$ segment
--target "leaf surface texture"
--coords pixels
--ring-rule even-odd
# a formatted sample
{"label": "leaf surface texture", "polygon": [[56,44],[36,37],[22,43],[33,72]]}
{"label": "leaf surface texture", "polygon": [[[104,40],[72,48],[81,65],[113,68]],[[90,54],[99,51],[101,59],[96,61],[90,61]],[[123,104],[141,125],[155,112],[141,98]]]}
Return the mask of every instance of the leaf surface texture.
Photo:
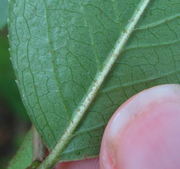
{"label": "leaf surface texture", "polygon": [[[49,149],[53,149],[75,115],[79,107],[93,85],[98,74],[103,70],[104,66],[120,35],[124,32],[140,2],[140,0],[103,1],[99,0],[74,1],[50,0],[12,0],[10,4],[10,25],[9,23],[11,53],[13,66],[16,73],[18,84],[24,104],[32,121],[36,127],[43,140]],[[116,109],[131,96],[144,89],[157,85],[167,83],[179,83],[180,79],[180,52],[179,48],[180,42],[180,33],[179,29],[180,23],[180,3],[178,0],[164,1],[157,0],[150,2],[148,6],[126,44],[120,56],[109,73],[100,89],[77,128],[73,134],[71,139],[61,156],[61,160],[74,160],[98,155],[102,136],[105,127],[108,121]]]}

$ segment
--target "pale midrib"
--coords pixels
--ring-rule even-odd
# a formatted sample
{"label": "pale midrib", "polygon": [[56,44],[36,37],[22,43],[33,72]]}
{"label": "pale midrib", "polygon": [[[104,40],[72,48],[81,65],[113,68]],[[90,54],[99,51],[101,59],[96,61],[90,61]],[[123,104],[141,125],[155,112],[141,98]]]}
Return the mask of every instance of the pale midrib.
{"label": "pale midrib", "polygon": [[120,37],[117,42],[114,49],[112,51],[109,56],[109,58],[104,66],[104,67],[101,72],[97,75],[96,79],[93,84],[88,93],[86,98],[82,101],[82,103],[78,109],[74,114],[75,114],[74,118],[73,118],[62,136],[50,154],[41,164],[38,168],[39,169],[46,169],[51,168],[54,166],[63,150],[66,146],[71,138],[71,137],[73,133],[89,106],[93,100],[99,89],[113,65],[123,49],[123,48],[137,23],[144,11],[150,1],[151,0],[141,0],[141,1],[137,9],[134,13],[130,21],[125,30]]}

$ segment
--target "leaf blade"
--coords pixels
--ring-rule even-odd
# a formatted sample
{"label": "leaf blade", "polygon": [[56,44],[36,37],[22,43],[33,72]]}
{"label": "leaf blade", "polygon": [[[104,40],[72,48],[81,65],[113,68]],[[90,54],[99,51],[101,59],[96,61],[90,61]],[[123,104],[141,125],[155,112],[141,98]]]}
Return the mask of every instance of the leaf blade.
{"label": "leaf blade", "polygon": [[[25,19],[19,13],[19,19],[24,22],[25,26],[24,35],[20,31],[11,37],[11,50],[17,53],[25,53],[26,57],[22,56],[20,60],[15,53],[13,62],[19,82],[19,87],[24,97],[24,102],[29,112],[31,118],[47,146],[52,149],[58,141],[61,136],[74,116],[73,112],[81,102],[95,79],[101,68],[107,59],[109,53],[114,46],[119,34],[128,23],[139,1],[134,2],[127,5],[125,1],[116,2],[121,10],[117,16],[115,6],[111,1],[100,3],[100,1],[95,1],[79,3],[66,3],[54,1],[42,1],[38,2],[33,2],[38,10],[33,8],[31,15],[32,19],[26,12]],[[159,73],[154,68],[158,59],[163,63],[162,57],[167,55],[160,54],[155,51],[152,52],[152,44],[157,45],[167,42],[167,38],[159,42],[156,37],[160,32],[149,31],[144,30],[139,31],[137,30],[132,35],[124,48],[125,52],[120,59],[118,59],[113,68],[88,111],[88,114],[83,118],[84,122],[80,123],[77,129],[73,135],[69,144],[64,151],[60,159],[69,160],[83,158],[85,154],[88,156],[97,155],[103,130],[108,120],[117,107],[132,95],[148,87],[166,82],[177,83],[180,81],[176,78],[170,78],[167,82],[164,75],[169,73],[161,67],[164,65],[158,62]],[[167,17],[159,12],[159,7],[163,7],[159,0],[150,4],[150,7],[142,18],[137,29],[145,28],[150,24],[160,21]],[[172,63],[168,70],[178,76],[178,68],[174,69]],[[84,5],[88,22],[83,21],[82,5]],[[164,9],[172,10],[171,2],[165,1]],[[175,38],[169,28],[167,30],[168,37]],[[27,2],[22,3],[22,9],[29,7]],[[28,30],[28,24],[37,29]],[[177,64],[178,66],[178,50],[176,50]],[[42,21],[34,14],[40,14]],[[22,38],[19,42],[18,35]],[[151,57],[147,60],[146,55]],[[161,82],[156,83],[160,78]],[[158,18],[154,16],[158,13]],[[156,12],[152,14],[151,10]],[[11,20],[14,20],[11,14]],[[174,5],[177,1],[172,2]],[[174,10],[178,14],[178,10]],[[156,57],[152,57],[153,53]],[[151,18],[153,14],[153,21]],[[78,142],[82,143],[80,146]]]}

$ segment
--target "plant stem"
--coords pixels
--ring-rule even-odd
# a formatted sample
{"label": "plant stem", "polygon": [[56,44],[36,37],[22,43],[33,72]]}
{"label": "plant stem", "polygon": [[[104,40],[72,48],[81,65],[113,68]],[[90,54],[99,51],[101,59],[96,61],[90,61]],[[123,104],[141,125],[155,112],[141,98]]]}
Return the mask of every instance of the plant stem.
{"label": "plant stem", "polygon": [[71,138],[72,135],[77,126],[85,113],[87,109],[93,100],[95,96],[106,77],[115,62],[122,51],[124,46],[126,43],[129,37],[133,31],[137,23],[144,11],[150,1],[151,0],[142,0],[139,5],[137,9],[134,13],[125,30],[119,38],[116,44],[114,49],[111,52],[102,70],[103,71],[100,71],[95,80],[87,95],[87,96],[82,102],[82,103],[76,112],[75,115],[60,139],[57,144],[47,158],[42,162],[38,168],[39,169],[49,169],[53,167],[57,162],[60,157],[60,155],[68,143]]}

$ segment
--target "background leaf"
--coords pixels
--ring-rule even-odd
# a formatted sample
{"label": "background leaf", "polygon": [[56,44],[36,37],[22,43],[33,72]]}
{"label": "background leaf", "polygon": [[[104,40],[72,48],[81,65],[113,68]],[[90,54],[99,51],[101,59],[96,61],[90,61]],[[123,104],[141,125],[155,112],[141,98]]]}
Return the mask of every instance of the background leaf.
{"label": "background leaf", "polygon": [[10,60],[10,55],[8,49],[9,47],[7,35],[8,35],[7,27],[6,27],[2,30],[0,30],[0,168],[3,168],[12,157],[17,150],[23,140],[24,137],[26,133],[30,126],[30,122],[27,114],[21,100],[19,92],[17,86],[15,82],[15,77]]}
{"label": "background leaf", "polygon": [[[85,98],[97,75],[102,69],[119,36],[125,29],[125,28],[141,0],[102,1],[100,0],[75,1],[43,0],[38,1],[32,0],[11,0],[10,7],[10,21],[9,25],[10,35],[10,41],[12,60],[22,98],[30,117],[48,148],[52,150],[74,116],[83,99]],[[170,83],[179,83],[180,75],[180,56],[179,43],[180,33],[179,29],[180,21],[180,2],[177,0],[165,0],[163,1],[157,0],[151,2],[142,17],[136,28],[124,48],[124,51],[114,65],[112,70],[106,79],[82,121],[79,125],[61,156],[61,160],[71,160],[94,156],[98,155],[102,135],[105,127],[109,119],[113,113],[123,102],[136,93],[145,89],[159,84]]]}
{"label": "background leaf", "polygon": [[7,24],[8,12],[8,1],[6,0],[1,0],[0,3],[0,30],[4,28]]}
{"label": "background leaf", "polygon": [[17,153],[10,162],[7,168],[8,169],[24,169],[31,165],[33,157],[33,147],[32,149],[33,145],[32,143],[33,139],[32,141],[33,133],[31,128],[30,130],[27,134],[27,135],[22,144],[20,148]]}

